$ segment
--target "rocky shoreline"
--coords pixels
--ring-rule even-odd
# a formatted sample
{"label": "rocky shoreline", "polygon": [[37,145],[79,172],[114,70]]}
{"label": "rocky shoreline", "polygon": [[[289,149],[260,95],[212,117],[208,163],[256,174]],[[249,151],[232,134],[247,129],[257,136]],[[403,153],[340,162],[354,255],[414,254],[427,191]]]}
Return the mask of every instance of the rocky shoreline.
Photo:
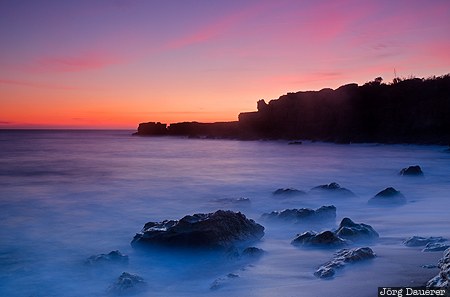
{"label": "rocky shoreline", "polygon": [[[450,118],[446,115],[450,114],[450,75],[425,79],[415,78],[397,81],[391,84],[385,84],[378,79],[360,86],[356,84],[348,84],[335,89],[323,89],[319,91],[313,91],[289,93],[267,103],[263,100],[257,101],[257,111],[239,113],[238,121],[209,123],[191,122],[184,122],[168,124],[157,122],[140,123],[135,135],[144,136],[182,136],[196,138],[210,138],[251,140],[264,139],[307,140],[340,143],[404,143],[448,145],[450,141]],[[294,144],[302,144],[299,140]]]}

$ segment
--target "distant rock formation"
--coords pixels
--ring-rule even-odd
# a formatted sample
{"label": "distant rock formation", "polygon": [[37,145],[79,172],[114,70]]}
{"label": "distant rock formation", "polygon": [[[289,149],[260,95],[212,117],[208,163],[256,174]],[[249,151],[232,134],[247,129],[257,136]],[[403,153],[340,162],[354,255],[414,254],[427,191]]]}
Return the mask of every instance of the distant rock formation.
{"label": "distant rock formation", "polygon": [[85,263],[91,265],[102,263],[128,263],[128,257],[127,255],[123,255],[120,251],[116,250],[106,254],[102,254],[90,256],[88,259],[86,259]]}
{"label": "distant rock formation", "polygon": [[142,292],[146,289],[147,285],[143,278],[135,274],[131,274],[127,272],[123,272],[115,282],[109,287],[107,291],[112,294],[117,295],[125,295],[134,294]]}
{"label": "distant rock formation", "polygon": [[405,204],[407,203],[405,196],[399,191],[391,187],[388,187],[378,193],[367,202],[372,205],[383,206],[397,206]]}
{"label": "distant rock formation", "polygon": [[414,166],[410,166],[406,168],[403,168],[399,173],[400,175],[405,176],[423,176],[424,174],[420,166],[416,165]]}
{"label": "distant rock formation", "polygon": [[322,206],[315,210],[309,208],[291,209],[287,209],[280,211],[274,211],[270,213],[264,213],[261,218],[268,219],[274,219],[287,221],[295,223],[303,223],[315,221],[326,221],[335,220],[336,216],[336,208],[333,204],[329,206]]}
{"label": "distant rock formation", "polygon": [[384,84],[379,78],[360,86],[353,84],[347,84],[334,90],[329,88],[318,91],[312,91],[289,93],[267,103],[263,100],[257,101],[257,111],[240,113],[237,122],[200,123],[196,122],[187,122],[172,124],[167,127],[160,123],[143,123],[139,125],[137,135],[176,135],[213,138],[258,139],[318,140],[339,143],[364,142],[393,143],[428,143],[448,145],[450,140],[450,74],[426,79],[415,78],[403,79],[396,78],[393,84]]}
{"label": "distant rock formation", "polygon": [[331,183],[317,186],[311,189],[310,193],[322,193],[331,194],[342,197],[355,197],[356,195],[351,191],[345,188],[341,187],[338,183],[334,182]]}

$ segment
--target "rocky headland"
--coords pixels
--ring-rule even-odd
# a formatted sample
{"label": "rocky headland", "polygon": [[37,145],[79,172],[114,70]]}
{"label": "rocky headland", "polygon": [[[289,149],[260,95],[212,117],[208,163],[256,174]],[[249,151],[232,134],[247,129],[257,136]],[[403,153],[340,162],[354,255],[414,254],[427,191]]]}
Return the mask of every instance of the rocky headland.
{"label": "rocky headland", "polygon": [[170,124],[151,122],[139,124],[138,130],[134,135],[149,136],[161,136],[168,135],[207,138],[219,138],[248,140],[257,139],[298,139],[324,141],[339,143],[364,142],[436,144],[449,145],[450,138],[450,74],[426,79],[417,78],[403,79],[396,78],[393,83],[386,84],[382,82],[382,78],[378,78],[361,86],[354,84],[344,85],[334,90],[328,88],[317,91],[303,91],[289,93],[267,103],[264,99],[257,101],[257,111],[239,113],[238,121],[209,123],[185,122]]}

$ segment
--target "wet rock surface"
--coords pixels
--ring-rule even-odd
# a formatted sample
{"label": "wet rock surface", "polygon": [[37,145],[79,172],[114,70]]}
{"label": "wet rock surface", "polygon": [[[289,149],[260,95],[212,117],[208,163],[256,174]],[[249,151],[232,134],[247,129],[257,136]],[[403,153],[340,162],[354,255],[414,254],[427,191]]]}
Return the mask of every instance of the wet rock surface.
{"label": "wet rock surface", "polygon": [[427,282],[427,287],[442,288],[450,289],[450,248],[449,248],[445,250],[445,251],[442,258],[438,261],[438,266],[440,270],[439,274]]}
{"label": "wet rock surface", "polygon": [[105,263],[128,263],[128,257],[127,255],[123,255],[120,251],[116,250],[114,251],[109,252],[111,253],[105,254],[93,255],[85,260],[85,264],[91,265]]}
{"label": "wet rock surface", "polygon": [[358,224],[354,222],[348,218],[344,218],[341,222],[337,230],[336,231],[336,235],[344,239],[353,241],[364,240],[371,240],[379,238],[379,234],[369,225],[362,223]]}
{"label": "wet rock surface", "polygon": [[334,276],[336,272],[336,269],[344,268],[348,263],[352,263],[366,260],[371,259],[376,257],[376,256],[372,249],[368,247],[360,247],[362,248],[344,249],[338,251],[335,255],[333,259],[319,267],[314,274],[316,276],[320,278],[330,278]]}
{"label": "wet rock surface", "polygon": [[412,247],[416,247],[425,246],[430,243],[438,243],[447,241],[447,239],[439,236],[440,237],[426,237],[416,236],[412,236],[404,241],[403,243],[405,246]]}
{"label": "wet rock surface", "polygon": [[318,233],[312,231],[308,231],[301,234],[298,234],[291,243],[295,245],[319,247],[338,247],[347,244],[345,240],[337,236],[334,232],[330,231],[325,231]]}
{"label": "wet rock surface", "polygon": [[115,282],[106,290],[110,293],[118,295],[126,295],[140,292],[145,290],[147,284],[142,277],[135,274],[131,274],[127,272],[123,272]]}
{"label": "wet rock surface", "polygon": [[388,205],[397,206],[405,204],[406,204],[407,201],[405,197],[401,192],[397,190],[392,187],[388,187],[378,193],[372,198],[367,202],[371,205],[382,206],[390,206]]}
{"label": "wet rock surface", "polygon": [[256,241],[260,240],[264,235],[264,227],[252,220],[246,218],[244,214],[238,212],[219,210],[213,213],[188,215],[179,220],[168,220],[161,222],[150,222],[145,225],[141,232],[136,234],[131,244],[134,246],[139,245],[161,245],[175,247],[186,247],[191,248],[200,247],[229,247],[238,244]]}
{"label": "wet rock surface", "polygon": [[448,242],[430,242],[429,244],[428,242],[422,251],[425,252],[432,252],[443,251],[449,248],[450,248],[450,243]]}
{"label": "wet rock surface", "polygon": [[320,185],[313,188],[312,188],[310,192],[315,194],[322,193],[327,193],[337,195],[343,197],[354,197],[356,196],[353,192],[346,188],[342,187],[337,183],[333,182],[329,184]]}
{"label": "wet rock surface", "polygon": [[293,209],[287,209],[280,211],[274,211],[270,213],[266,213],[262,215],[262,218],[267,219],[272,219],[289,221],[295,223],[301,223],[311,221],[323,220],[324,221],[335,220],[336,216],[336,207],[332,205],[330,206],[323,206],[315,210],[307,208]]}
{"label": "wet rock surface", "polygon": [[399,173],[400,175],[405,176],[423,176],[424,174],[420,166],[416,165],[414,166],[410,166],[406,168],[403,168]]}

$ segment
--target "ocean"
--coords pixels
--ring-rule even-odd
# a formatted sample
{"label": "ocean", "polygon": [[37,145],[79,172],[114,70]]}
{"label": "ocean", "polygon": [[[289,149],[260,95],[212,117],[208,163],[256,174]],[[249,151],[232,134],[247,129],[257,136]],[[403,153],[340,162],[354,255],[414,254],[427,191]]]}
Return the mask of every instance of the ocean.
{"label": "ocean", "polygon": [[[146,287],[132,296],[375,296],[379,286],[419,286],[438,273],[438,268],[425,268],[421,266],[435,264],[443,252],[422,252],[420,247],[405,247],[402,241],[413,235],[450,237],[450,153],[442,146],[359,144],[342,145],[307,141],[300,145],[288,145],[288,141],[246,141],[130,136],[133,131],[49,130],[1,130],[0,135],[0,296],[22,297],[83,296],[111,296],[109,288],[124,271],[135,274],[145,279]],[[265,227],[265,236],[255,246],[266,251],[262,257],[250,261],[207,253],[194,253],[142,250],[131,247],[130,242],[146,222],[180,218],[188,214],[212,212],[220,209],[239,211]],[[370,224],[380,235],[379,240],[366,244],[378,255],[372,260],[348,265],[338,270],[334,278],[325,281],[312,274],[321,265],[331,259],[335,250],[297,247],[290,243],[296,234],[311,230],[334,230],[345,216],[358,223]],[[263,213],[290,208],[317,208],[323,205],[334,205],[338,208],[336,221],[314,226],[305,226],[288,222],[276,223],[262,219]],[[278,188],[294,188],[308,192],[312,187],[335,182],[357,194],[352,199],[329,195],[307,195],[296,197],[280,197],[272,194]],[[377,207],[367,203],[370,198],[387,187],[395,187],[408,199],[405,205],[393,207]],[[129,256],[129,263],[88,265],[84,262],[90,256],[109,252],[116,249]],[[405,177],[398,174],[401,168],[419,164],[424,172],[424,177]]]}

